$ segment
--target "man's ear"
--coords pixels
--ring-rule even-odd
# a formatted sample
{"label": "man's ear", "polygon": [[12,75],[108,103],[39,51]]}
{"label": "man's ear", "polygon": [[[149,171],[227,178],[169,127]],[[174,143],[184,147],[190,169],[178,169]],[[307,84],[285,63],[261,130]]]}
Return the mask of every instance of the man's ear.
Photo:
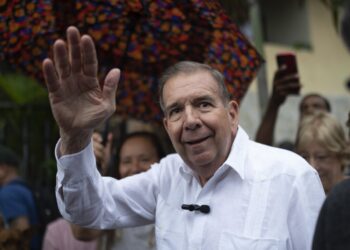
{"label": "man's ear", "polygon": [[238,126],[239,120],[239,109],[238,105],[236,101],[231,100],[228,104],[228,106],[229,116],[231,117],[231,121],[232,129],[234,129],[235,132]]}
{"label": "man's ear", "polygon": [[167,118],[164,117],[163,119],[163,123],[164,127],[168,134],[168,122]]}

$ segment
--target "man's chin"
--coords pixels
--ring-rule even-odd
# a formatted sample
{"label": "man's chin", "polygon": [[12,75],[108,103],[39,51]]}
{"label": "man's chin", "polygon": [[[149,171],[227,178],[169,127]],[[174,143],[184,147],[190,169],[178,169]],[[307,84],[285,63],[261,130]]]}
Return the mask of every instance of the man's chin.
{"label": "man's chin", "polygon": [[213,161],[213,157],[208,153],[202,152],[204,153],[193,155],[188,157],[188,161],[189,163],[188,165],[192,168],[197,168],[195,169],[202,168],[209,168]]}

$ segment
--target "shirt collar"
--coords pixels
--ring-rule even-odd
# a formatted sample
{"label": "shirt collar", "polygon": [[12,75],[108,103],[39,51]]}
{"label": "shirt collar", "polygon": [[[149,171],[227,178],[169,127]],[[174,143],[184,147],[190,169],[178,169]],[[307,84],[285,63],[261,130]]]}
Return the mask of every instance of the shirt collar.
{"label": "shirt collar", "polygon": [[180,156],[181,160],[181,164],[179,169],[180,173],[183,177],[184,178],[188,181],[189,181],[194,177],[198,178],[197,177],[197,174],[183,161],[181,157]]}
{"label": "shirt collar", "polygon": [[[233,143],[228,157],[224,163],[217,171],[221,169],[226,165],[236,171],[241,178],[242,179],[244,179],[245,175],[244,162],[246,158],[247,150],[247,146],[249,139],[249,137],[245,131],[239,125],[238,130],[236,136]],[[181,174],[185,179],[189,181],[193,176],[197,177],[197,175],[186,163],[182,161],[181,164],[180,169],[179,169]]]}
{"label": "shirt collar", "polygon": [[230,153],[224,164],[225,165],[227,165],[237,172],[241,178],[242,179],[246,178],[245,177],[245,170],[244,166],[247,153],[247,148],[249,140],[249,137],[242,127],[239,126],[238,129],[237,133],[232,146],[231,149]]}

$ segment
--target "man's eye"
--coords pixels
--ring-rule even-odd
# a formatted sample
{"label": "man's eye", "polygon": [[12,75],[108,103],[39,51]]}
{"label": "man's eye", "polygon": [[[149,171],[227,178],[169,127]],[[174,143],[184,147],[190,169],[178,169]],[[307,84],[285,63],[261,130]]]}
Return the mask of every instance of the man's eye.
{"label": "man's eye", "polygon": [[180,107],[176,107],[178,108],[174,108],[170,109],[167,116],[170,121],[175,121],[180,119],[182,114],[183,109]]}
{"label": "man's eye", "polygon": [[211,105],[209,102],[201,102],[200,104],[199,102],[199,107],[202,109],[204,109],[212,106]]}
{"label": "man's eye", "polygon": [[169,116],[172,116],[178,114],[180,112],[180,108],[173,108],[175,109],[171,109],[169,112]]}

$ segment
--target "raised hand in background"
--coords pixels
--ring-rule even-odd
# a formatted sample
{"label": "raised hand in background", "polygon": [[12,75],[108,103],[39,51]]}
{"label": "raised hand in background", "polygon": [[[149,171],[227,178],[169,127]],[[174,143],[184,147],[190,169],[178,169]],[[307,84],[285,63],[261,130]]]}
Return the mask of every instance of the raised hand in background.
{"label": "raised hand in background", "polygon": [[301,85],[299,81],[299,76],[296,74],[286,74],[286,67],[280,67],[275,73],[273,83],[273,88],[271,96],[269,100],[267,108],[264,116],[257,131],[256,137],[256,141],[268,145],[273,145],[274,141],[274,132],[277,119],[278,112],[280,107],[285,101],[288,96],[298,94],[300,91]]}

